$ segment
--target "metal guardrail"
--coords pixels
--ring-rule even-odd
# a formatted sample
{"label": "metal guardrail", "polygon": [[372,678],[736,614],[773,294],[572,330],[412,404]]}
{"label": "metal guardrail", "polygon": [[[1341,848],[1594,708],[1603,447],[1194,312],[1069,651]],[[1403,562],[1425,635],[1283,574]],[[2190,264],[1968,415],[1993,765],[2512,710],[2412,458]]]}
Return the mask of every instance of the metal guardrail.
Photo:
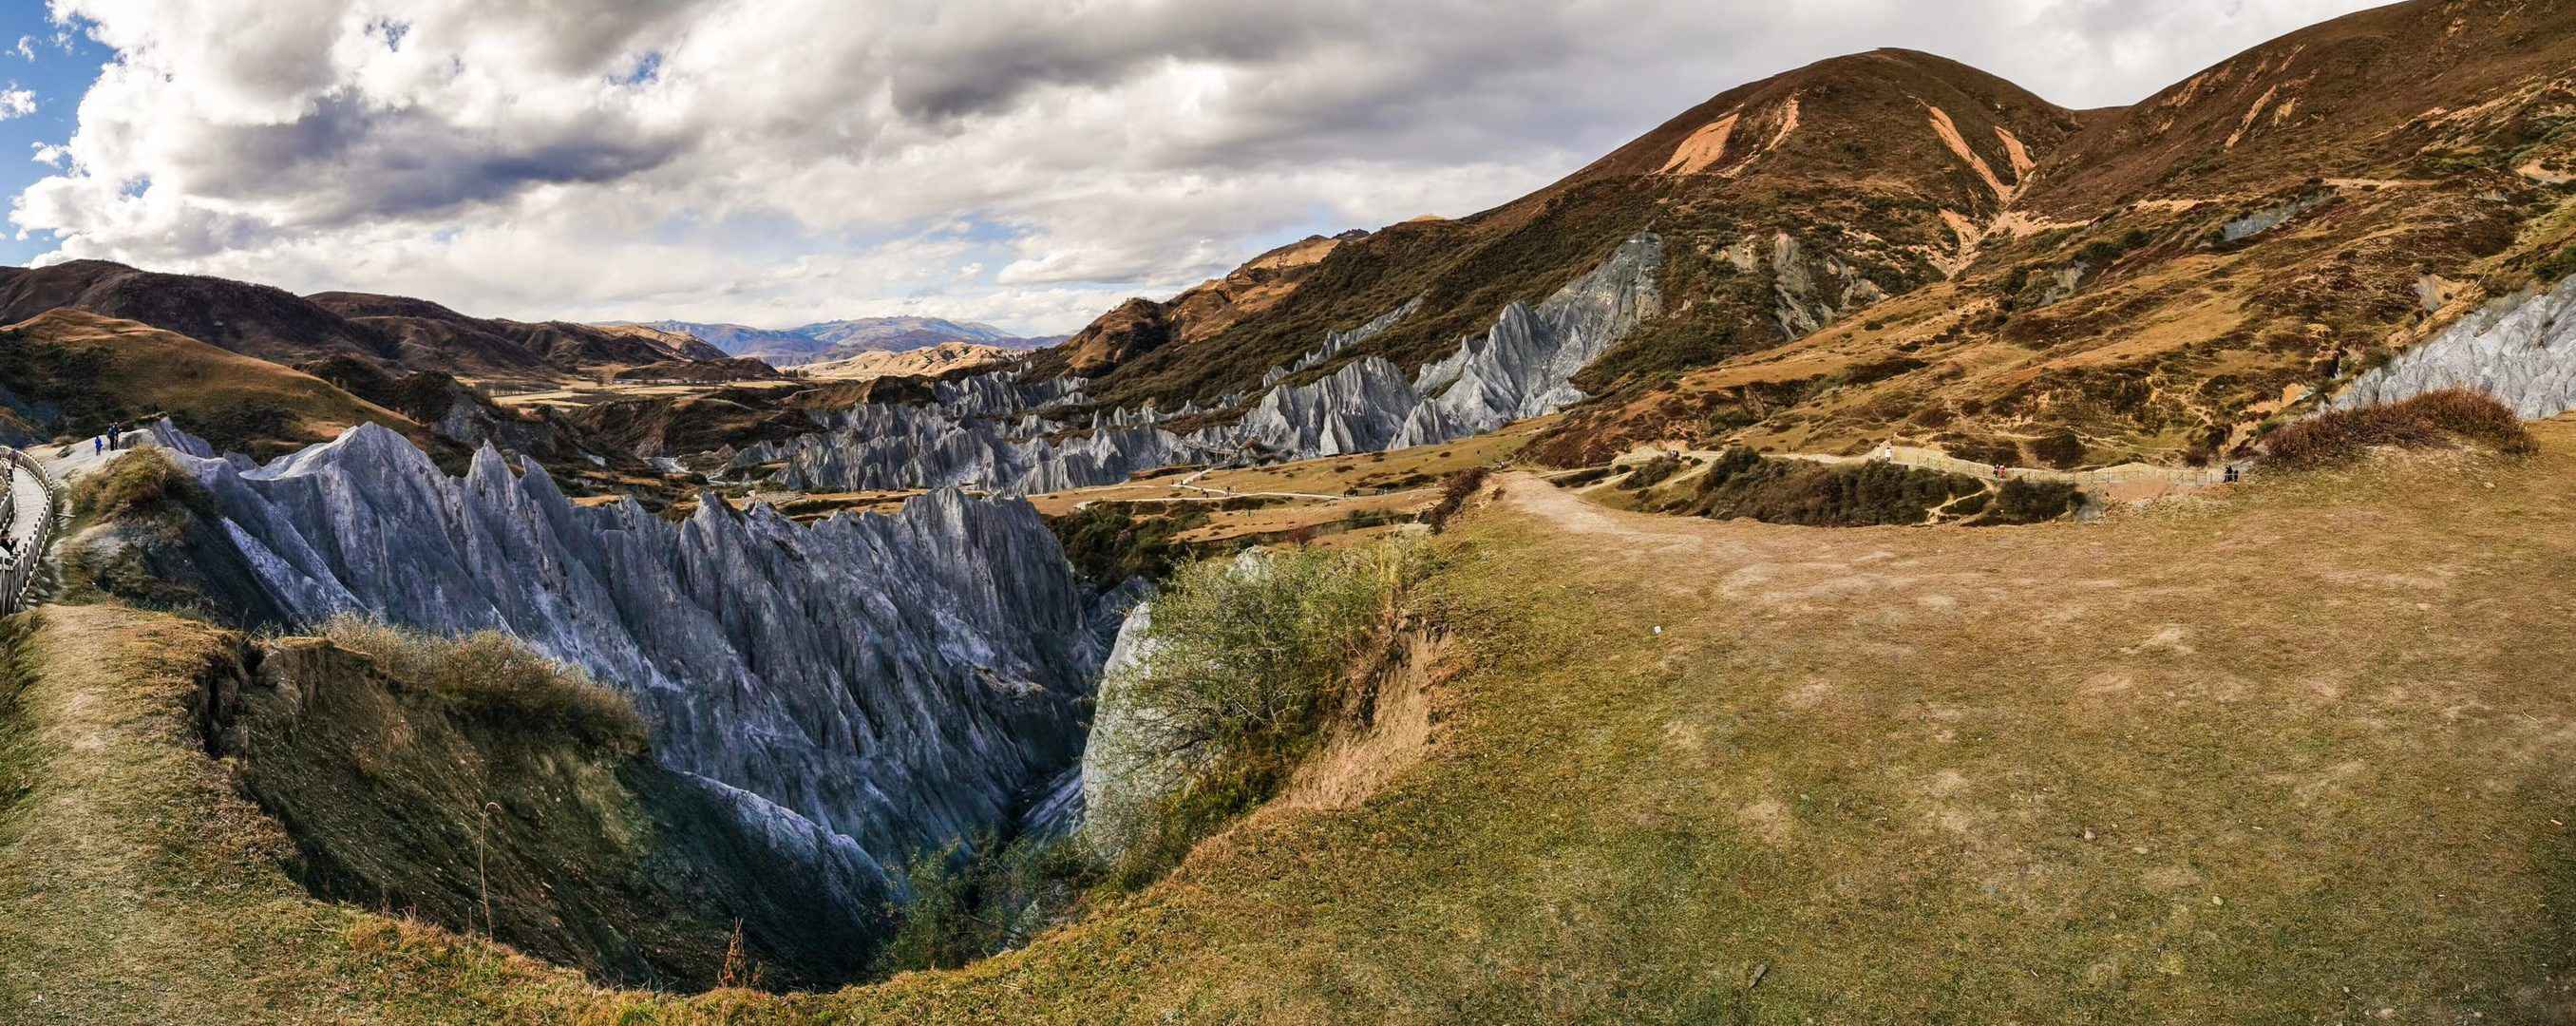
{"label": "metal guardrail", "polygon": [[29,606],[42,569],[50,557],[49,550],[63,511],[63,488],[36,461],[15,448],[0,448],[0,459],[9,470],[6,492],[0,492],[0,529],[14,532],[28,512],[19,508],[17,480],[22,476],[35,482],[43,497],[41,508],[33,512],[34,521],[23,542],[0,554],[0,615],[16,614]]}

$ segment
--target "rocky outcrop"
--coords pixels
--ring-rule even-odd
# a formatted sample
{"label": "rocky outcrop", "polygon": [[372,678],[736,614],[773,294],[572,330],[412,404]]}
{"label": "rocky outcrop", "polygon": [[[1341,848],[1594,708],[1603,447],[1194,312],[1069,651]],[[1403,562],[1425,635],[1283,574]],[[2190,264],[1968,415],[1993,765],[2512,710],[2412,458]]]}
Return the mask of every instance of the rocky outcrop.
{"label": "rocky outcrop", "polygon": [[449,478],[398,434],[368,425],[259,468],[173,451],[205,491],[224,532],[271,602],[297,623],[349,611],[439,633],[502,629],[550,656],[582,666],[631,695],[652,726],[654,755],[733,810],[755,833],[868,892],[902,886],[887,872],[913,853],[1010,822],[1035,790],[1072,763],[1082,744],[1081,706],[1103,647],[1058,544],[1027,503],[974,501],[955,491],[934,491],[885,516],[842,516],[802,527],[761,505],[742,513],[711,497],[688,522],[666,523],[632,502],[577,508],[538,466],[515,474],[495,449],[482,449],[463,478]]}
{"label": "rocky outcrop", "polygon": [[1377,451],[1391,447],[1410,412],[1422,399],[1396,366],[1380,357],[1370,356],[1348,363],[1332,374],[1298,387],[1280,387],[1270,390],[1230,432],[1232,441],[1284,460]]}
{"label": "rocky outcrop", "polygon": [[[828,431],[780,445],[748,447],[733,459],[738,468],[784,463],[774,480],[783,487],[811,491],[874,490],[959,486],[1025,494],[1113,483],[1141,471],[1182,463],[1235,463],[1305,459],[1446,442],[1561,409],[1585,398],[1571,383],[1575,375],[1641,322],[1660,313],[1661,239],[1649,232],[1628,240],[1603,263],[1537,305],[1507,306],[1491,329],[1410,377],[1383,356],[1347,357],[1360,344],[1392,327],[1421,306],[1419,298],[1340,333],[1264,379],[1270,385],[1237,420],[1180,436],[1157,425],[1206,412],[1192,403],[1166,414],[1150,405],[1091,414],[1087,428],[1050,419],[1044,409],[1081,399],[1080,378],[1023,383],[1013,371],[940,382],[936,405],[862,405],[834,417]],[[1289,383],[1338,359],[1346,361],[1322,377]]]}
{"label": "rocky outcrop", "polygon": [[2534,290],[2502,298],[2467,316],[2438,335],[2402,353],[2387,364],[2359,375],[2351,387],[2334,400],[2331,408],[2348,409],[2386,404],[2449,387],[2488,392],[2527,419],[2547,418],[2576,408],[2576,276],[2570,276],[2546,292]]}
{"label": "rocky outcrop", "polygon": [[953,416],[945,406],[858,406],[835,419],[831,431],[804,436],[776,449],[753,447],[736,458],[746,465],[785,460],[775,480],[784,487],[808,491],[891,490],[917,488],[968,487],[1011,494],[1031,494],[1120,480],[1138,471],[1189,460],[1193,451],[1183,439],[1153,427],[1107,430],[1057,437],[1050,423],[1015,424]]}
{"label": "rocky outcrop", "polygon": [[1768,274],[1774,295],[1773,318],[1785,338],[1796,339],[1821,329],[1852,310],[1887,298],[1883,289],[1845,259],[1833,253],[1812,253],[1796,236],[1777,231],[1769,239],[1745,238],[1725,250],[1723,255],[1739,274]]}
{"label": "rocky outcrop", "polygon": [[[1102,485],[1173,464],[1239,464],[1355,454],[1451,441],[1583,402],[1573,376],[1663,306],[1656,289],[1665,244],[1655,235],[1639,235],[1537,307],[1514,303],[1486,330],[1410,377],[1383,356],[1346,357],[1423,306],[1419,298],[1324,339],[1324,344],[1264,376],[1267,387],[1239,419],[1181,436],[1158,425],[1210,411],[1191,402],[1167,413],[1148,402],[1065,424],[1042,411],[1082,399],[1082,378],[1021,383],[1017,370],[939,382],[931,405],[857,405],[829,420],[829,431],[738,452],[733,467],[783,465],[772,479],[794,490],[905,490],[909,487],[970,487],[1020,495]],[[1341,358],[1340,370],[1291,384]]]}
{"label": "rocky outcrop", "polygon": [[1403,418],[1421,423],[1419,432],[1398,434],[1397,446],[1427,444],[1494,429],[1511,421],[1558,411],[1585,398],[1571,383],[1573,377],[1640,322],[1661,312],[1657,282],[1662,265],[1662,241],[1650,232],[1629,239],[1602,264],[1532,308],[1513,303],[1484,337],[1465,341],[1453,356],[1423,367],[1414,386],[1441,410],[1434,418]]}
{"label": "rocky outcrop", "polygon": [[2336,194],[2331,188],[2311,191],[2248,213],[2224,223],[2218,229],[2218,241],[2224,244],[2234,244],[2272,230],[2307,212],[2323,206],[2334,199]]}
{"label": "rocky outcrop", "polygon": [[1151,601],[1137,604],[1122,623],[1112,652],[1104,666],[1093,731],[1080,765],[1079,796],[1083,812],[1081,842],[1098,857],[1113,858],[1126,848],[1148,808],[1181,779],[1181,768],[1163,753],[1164,732],[1152,712],[1134,699],[1133,681],[1151,655]]}

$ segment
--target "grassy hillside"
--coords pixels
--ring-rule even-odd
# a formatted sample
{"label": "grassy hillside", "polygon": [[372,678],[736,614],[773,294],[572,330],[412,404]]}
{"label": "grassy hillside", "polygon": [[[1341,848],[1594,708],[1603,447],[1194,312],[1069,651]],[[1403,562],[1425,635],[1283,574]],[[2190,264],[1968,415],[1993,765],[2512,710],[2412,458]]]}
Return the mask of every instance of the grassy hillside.
{"label": "grassy hillside", "polygon": [[2553,581],[2576,569],[2576,544],[2548,526],[2576,495],[2576,424],[2552,423],[2528,464],[2436,456],[2243,486],[2235,494],[2079,527],[1830,530],[1652,517],[1591,507],[1522,476],[1464,530],[1468,556],[1440,580],[1478,666],[1446,695],[1432,761],[1354,812],[1273,814],[1207,845],[1168,883],[1098,918],[980,967],[844,995],[856,1007],[896,1013],[960,1012],[1009,997],[1059,1018],[1456,1021],[2067,1022],[2559,1021],[2576,1009],[2576,709],[2565,690],[2576,656]]}
{"label": "grassy hillside", "polygon": [[421,426],[398,413],[366,401],[312,375],[138,323],[70,309],[56,309],[0,329],[0,388],[9,393],[12,410],[38,438],[78,438],[105,430],[110,423],[165,413],[227,450],[265,454],[328,439],[361,421],[383,424],[426,444],[428,436]]}
{"label": "grassy hillside", "polygon": [[315,902],[281,870],[292,849],[282,830],[237,792],[224,767],[205,758],[194,710],[201,675],[230,667],[236,636],[178,618],[101,606],[54,606],[11,625],[7,682],[0,690],[0,900],[0,1018],[23,1023],[459,1021],[512,1015],[514,1009],[584,992],[578,975],[400,918]]}
{"label": "grassy hillside", "polygon": [[[1675,377],[1573,413],[1532,451],[1563,466],[1598,462],[1638,441],[1727,439],[1767,448],[1851,453],[1892,438],[1974,459],[2024,463],[2033,447],[2072,432],[2085,465],[2208,459],[2243,444],[2261,422],[2449,324],[2484,301],[2576,267],[2576,192],[2563,168],[2576,153],[2576,7],[2495,0],[2416,1],[2353,15],[2277,39],[2205,70],[2132,107],[2087,115],[2084,130],[2053,148],[2031,147],[2038,163],[2000,211],[1966,210],[1951,273],[1905,281],[1872,271],[1889,298],[1807,332],[1744,348],[1674,316],[1649,325],[1586,375],[1592,386],[1642,348],[1673,346]],[[1874,218],[1847,221],[1877,232]]]}
{"label": "grassy hillside", "polygon": [[598,990],[475,941],[309,900],[276,869],[278,834],[225,787],[190,736],[182,703],[214,643],[202,627],[100,607],[51,609],[1,736],[12,801],[0,818],[0,899],[25,912],[0,927],[0,1003],[75,1002],[65,1021],[151,1021],[158,1009],[284,1007],[285,1017],[609,1021],[1017,1020],[1963,1022],[2560,1021],[2576,1004],[2576,718],[2562,582],[2576,570],[2576,541],[2558,528],[2576,495],[2576,423],[2548,422],[2526,460],[2427,453],[2258,482],[2086,526],[1828,530],[1621,513],[1518,476],[1449,534],[1453,557],[1428,585],[1471,669],[1434,692],[1428,755],[1358,804],[1286,801],[1200,846],[1173,875],[1021,950],[971,967],[822,995],[659,995]]}
{"label": "grassy hillside", "polygon": [[1264,373],[1317,347],[1328,332],[1353,328],[1419,297],[1423,307],[1358,349],[1412,366],[1450,354],[1468,335],[1483,334],[1512,302],[1536,303],[1603,261],[1624,239],[1651,228],[1667,241],[1661,288],[1670,315],[1606,358],[1587,383],[1602,388],[1636,385],[1781,342],[1791,323],[1804,330],[1868,301],[1933,280],[1964,247],[1951,219],[1989,219],[2023,186],[2033,154],[2044,154],[2080,127],[2075,115],[2000,79],[1934,55],[1891,49],[1826,60],[1725,91],[1551,186],[1491,210],[1453,219],[1424,219],[1293,245],[1256,258],[1230,276],[1162,303],[1131,301],[1036,361],[1040,371],[1067,370],[1096,378],[1089,394],[1112,406],[1158,397],[1166,407],[1257,387]]}
{"label": "grassy hillside", "polygon": [[1421,308],[1340,358],[1380,355],[1408,368],[1448,353],[1514,302],[1535,302],[1599,263],[1619,241],[1648,228],[1664,240],[1660,309],[1574,379],[1589,396],[1532,449],[1557,466],[1588,466],[1650,440],[1848,453],[1892,439],[2011,464],[2071,436],[2083,465],[2194,462],[2237,451],[2264,421],[2341,383],[2486,301],[2576,268],[2576,7],[2519,0],[2415,0],[2366,11],[2285,36],[2210,67],[2129,108],[2070,112],[1990,75],[1926,53],[1887,49],[1823,61],[1726,91],[1547,188],[1488,211],[1309,240],[1257,257],[1232,274],[1161,303],[1132,299],[1033,364],[1085,375],[1104,406],[1258,395],[1263,374],[1416,297]]}

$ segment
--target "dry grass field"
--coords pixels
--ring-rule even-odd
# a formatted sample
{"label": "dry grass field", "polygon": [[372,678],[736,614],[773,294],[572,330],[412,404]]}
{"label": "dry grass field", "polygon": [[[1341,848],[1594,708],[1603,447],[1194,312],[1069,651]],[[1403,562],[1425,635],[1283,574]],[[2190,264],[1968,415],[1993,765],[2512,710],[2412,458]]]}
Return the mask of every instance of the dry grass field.
{"label": "dry grass field", "polygon": [[[1513,473],[1447,536],[1432,609],[1467,670],[1439,685],[1408,765],[1353,808],[1272,807],[1206,842],[1170,877],[1016,951],[967,968],[822,995],[657,995],[599,990],[485,944],[305,899],[275,870],[276,845],[187,741],[183,708],[198,628],[99,608],[50,608],[9,708],[8,793],[0,975],[13,1002],[70,1021],[149,1021],[175,1007],[289,1009],[286,1018],[626,1022],[991,1020],[1961,1022],[2548,1022],[2576,1013],[2576,702],[2566,580],[2576,573],[2576,423],[2550,422],[2522,460],[2433,452],[2275,477],[2079,524],[2010,528],[1815,529],[1624,513]],[[166,993],[109,986],[148,966]]]}

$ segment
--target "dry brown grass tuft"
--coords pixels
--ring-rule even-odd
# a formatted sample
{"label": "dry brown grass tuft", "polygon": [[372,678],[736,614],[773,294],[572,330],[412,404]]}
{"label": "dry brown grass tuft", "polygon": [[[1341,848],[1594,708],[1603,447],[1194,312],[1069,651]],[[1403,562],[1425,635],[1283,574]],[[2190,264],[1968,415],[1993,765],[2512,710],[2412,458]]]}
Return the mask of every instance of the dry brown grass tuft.
{"label": "dry brown grass tuft", "polygon": [[1489,472],[1486,467],[1476,466],[1451,474],[1443,482],[1441,499],[1425,517],[1435,534],[1443,530],[1487,479]]}
{"label": "dry brown grass tuft", "polygon": [[340,647],[376,658],[390,677],[441,696],[471,716],[494,723],[544,730],[563,730],[613,753],[640,754],[646,748],[647,726],[629,698],[596,681],[586,671],[542,657],[517,639],[493,630],[457,637],[445,637],[413,631],[342,613],[323,623],[316,632]]}
{"label": "dry brown grass tuft", "polygon": [[86,476],[74,484],[68,498],[73,514],[89,519],[117,519],[151,515],[169,508],[172,503],[195,505],[202,501],[195,482],[164,454],[152,449],[138,449],[116,459],[100,472]]}
{"label": "dry brown grass tuft", "polygon": [[2267,437],[2265,447],[2274,462],[2294,468],[2314,468],[2349,462],[2373,447],[2429,448],[2464,443],[2480,445],[2507,455],[2526,455],[2536,449],[2532,435],[2514,411],[2486,393],[2456,388],[2430,392],[2395,403],[2353,410],[2334,411],[2281,428]]}

